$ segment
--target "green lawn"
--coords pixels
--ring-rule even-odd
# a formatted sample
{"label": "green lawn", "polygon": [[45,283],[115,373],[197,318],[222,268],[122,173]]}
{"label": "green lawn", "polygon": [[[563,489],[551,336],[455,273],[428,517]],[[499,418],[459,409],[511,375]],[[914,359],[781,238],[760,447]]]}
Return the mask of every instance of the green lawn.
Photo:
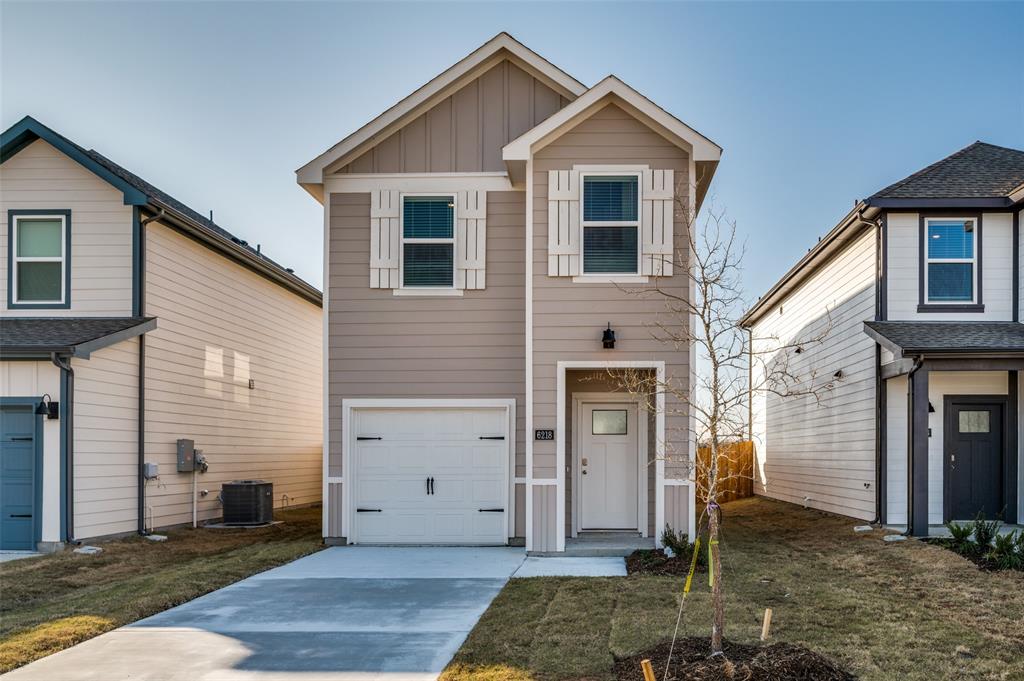
{"label": "green lawn", "polygon": [[276,518],[285,522],[267,528],[241,529],[183,529],[169,532],[167,542],[157,543],[138,537],[101,543],[103,554],[91,556],[66,552],[0,564],[0,674],[102,633],[185,602],[256,573],[291,561],[321,548],[321,511],[319,507],[276,512]]}
{"label": "green lawn", "polygon": [[[727,601],[727,638],[746,643],[758,641],[763,609],[773,608],[772,640],[799,643],[833,658],[862,679],[924,681],[943,679],[1024,679],[1024,572],[986,573],[948,550],[916,541],[883,543],[880,532],[858,535],[852,531],[855,521],[764,499],[749,499],[726,504],[722,550]],[[682,580],[665,577],[543,578],[510,581],[487,611],[442,677],[447,681],[513,679],[610,679],[613,657],[637,653],[671,636]],[[682,628],[683,635],[708,635],[710,613],[707,579],[704,574],[686,604]]]}

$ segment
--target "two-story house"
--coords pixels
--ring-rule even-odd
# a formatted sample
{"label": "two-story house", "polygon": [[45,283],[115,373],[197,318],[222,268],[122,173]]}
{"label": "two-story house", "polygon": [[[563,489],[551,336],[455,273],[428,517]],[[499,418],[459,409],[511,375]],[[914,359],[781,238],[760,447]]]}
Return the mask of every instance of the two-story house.
{"label": "two-story house", "polygon": [[[28,116],[2,134],[0,170],[0,304],[0,550],[52,549],[69,542],[221,517],[220,485],[234,479],[264,478],[274,484],[276,506],[320,501],[321,295],[313,287],[221,227],[95,151],[80,146]],[[206,456],[207,472],[178,472],[178,439],[189,440]]]}
{"label": "two-story house", "polygon": [[693,349],[666,347],[651,332],[667,309],[662,299],[636,294],[657,286],[678,296],[692,295],[686,270],[688,214],[697,212],[720,159],[720,147],[612,75],[588,88],[503,32],[298,170],[297,181],[324,206],[325,356],[325,537],[332,543],[524,544],[532,552],[557,552],[591,532],[621,532],[653,543],[665,525],[694,533],[693,489],[687,473],[694,445],[687,413],[658,394],[656,409],[622,388],[613,371],[624,366],[688,384],[692,377]]}
{"label": "two-story house", "polygon": [[1020,443],[1020,373],[1024,366],[1024,327],[1021,323],[1020,226],[1024,203],[1024,151],[977,142],[863,200],[747,312],[744,321],[766,366],[783,358],[793,373],[828,389],[814,395],[784,398],[765,390],[752,395],[752,431],[756,449],[755,490],[760,494],[887,525],[908,527],[914,536],[928,535],[929,527],[982,515],[1014,523],[1024,516],[1024,468]]}

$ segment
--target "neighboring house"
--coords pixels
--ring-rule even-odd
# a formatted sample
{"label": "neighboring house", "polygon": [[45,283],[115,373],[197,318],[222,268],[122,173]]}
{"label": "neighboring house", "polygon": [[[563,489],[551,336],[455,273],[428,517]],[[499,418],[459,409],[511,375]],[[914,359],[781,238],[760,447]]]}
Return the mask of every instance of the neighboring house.
{"label": "neighboring house", "polygon": [[1024,152],[977,142],[857,203],[854,209],[765,295],[744,317],[759,352],[771,353],[784,344],[795,343],[785,359],[792,372],[834,386],[819,397],[781,398],[764,391],[752,397],[752,429],[757,451],[756,491],[760,494],[887,525],[909,526],[914,535],[927,535],[930,526],[982,515],[1017,523],[1024,515],[1024,468],[1018,443],[1020,372],[1024,367],[1024,326],[1020,322],[1020,225],[1024,202]]}
{"label": "neighboring house", "polygon": [[[65,542],[192,522],[192,473],[176,473],[177,439],[191,438],[209,461],[209,471],[198,476],[198,518],[204,520],[221,516],[218,494],[222,481],[262,477],[275,483],[275,505],[316,503],[320,500],[321,296],[316,289],[202,216],[96,152],[82,148],[28,116],[2,134],[0,257],[0,411],[3,445],[0,473],[0,549],[54,548]],[[143,463],[158,463],[159,479],[143,480]],[[54,406],[52,417],[39,414]]]}
{"label": "neighboring house", "polygon": [[[674,404],[648,413],[609,376],[609,368],[633,367],[692,384],[692,349],[674,349],[651,337],[654,322],[673,323],[662,300],[625,291],[659,286],[679,296],[691,295],[683,262],[672,265],[673,253],[688,249],[686,212],[698,210],[719,161],[721,148],[612,75],[587,88],[503,32],[297,171],[297,181],[324,205],[325,271],[325,537],[335,543],[525,544],[530,551],[563,551],[567,539],[589,531],[619,530],[635,537],[657,537],[665,523],[693,534],[693,488],[686,476],[694,445],[687,416]],[[615,335],[614,349],[604,349],[601,339],[609,324]]]}

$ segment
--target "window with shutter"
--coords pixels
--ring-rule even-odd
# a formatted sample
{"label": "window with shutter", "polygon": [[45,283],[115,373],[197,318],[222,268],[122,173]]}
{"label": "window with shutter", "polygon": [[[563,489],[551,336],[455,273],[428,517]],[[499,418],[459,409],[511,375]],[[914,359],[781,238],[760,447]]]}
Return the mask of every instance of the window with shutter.
{"label": "window with shutter", "polygon": [[455,276],[455,196],[403,196],[402,211],[401,278],[403,288],[453,288]]}
{"label": "window with shutter", "polygon": [[582,181],[582,192],[583,274],[639,274],[639,177],[635,175],[584,174]]}

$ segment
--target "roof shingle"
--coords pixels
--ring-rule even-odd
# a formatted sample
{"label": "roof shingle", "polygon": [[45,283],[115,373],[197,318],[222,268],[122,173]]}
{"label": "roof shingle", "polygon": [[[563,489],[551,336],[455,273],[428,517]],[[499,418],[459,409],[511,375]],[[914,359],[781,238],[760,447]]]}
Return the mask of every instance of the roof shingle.
{"label": "roof shingle", "polygon": [[871,198],[1004,198],[1024,183],[1024,151],[993,145],[979,141],[875,193]]}
{"label": "roof shingle", "polygon": [[0,354],[7,354],[37,352],[42,353],[57,352],[66,353],[73,352],[77,346],[98,341],[140,327],[144,330],[152,326],[155,317],[87,317],[21,318],[2,317],[0,321]]}
{"label": "roof shingle", "polygon": [[1024,353],[1024,324],[1013,322],[921,322],[899,321],[866,321],[865,326],[866,333],[894,350],[898,348],[904,355],[961,353],[965,354],[988,353]]}

